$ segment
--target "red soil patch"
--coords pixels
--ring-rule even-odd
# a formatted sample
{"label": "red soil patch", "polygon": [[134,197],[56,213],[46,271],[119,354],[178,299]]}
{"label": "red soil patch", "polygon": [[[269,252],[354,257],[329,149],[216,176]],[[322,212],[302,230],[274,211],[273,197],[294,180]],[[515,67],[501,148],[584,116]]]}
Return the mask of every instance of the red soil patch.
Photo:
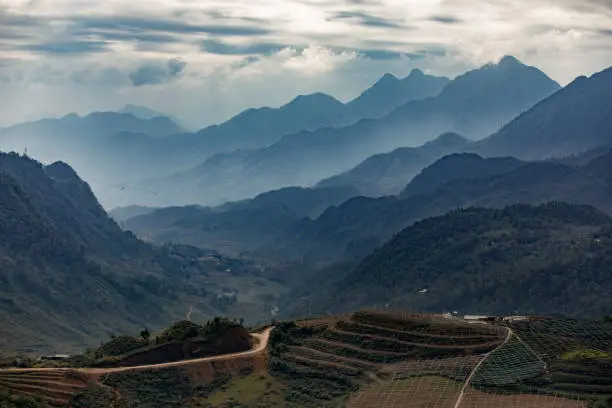
{"label": "red soil patch", "polygon": [[485,393],[474,390],[468,390],[464,396],[459,408],[485,408],[489,407],[502,408],[586,408],[587,406],[584,401],[575,400],[545,395],[506,395]]}

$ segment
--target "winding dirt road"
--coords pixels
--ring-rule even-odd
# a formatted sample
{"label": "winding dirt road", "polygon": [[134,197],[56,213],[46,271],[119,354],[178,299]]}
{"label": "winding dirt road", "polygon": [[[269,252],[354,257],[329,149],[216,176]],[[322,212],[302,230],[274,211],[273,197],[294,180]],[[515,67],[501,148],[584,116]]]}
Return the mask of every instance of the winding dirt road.
{"label": "winding dirt road", "polygon": [[274,327],[268,327],[261,333],[251,333],[254,340],[254,347],[250,350],[242,352],[226,354],[216,356],[157,364],[125,367],[109,368],[20,368],[0,369],[0,373],[11,372],[48,372],[75,371],[82,372],[87,374],[100,375],[119,372],[147,370],[159,368],[183,366],[204,362],[229,360],[247,356],[255,355],[262,352],[267,348],[271,331]]}

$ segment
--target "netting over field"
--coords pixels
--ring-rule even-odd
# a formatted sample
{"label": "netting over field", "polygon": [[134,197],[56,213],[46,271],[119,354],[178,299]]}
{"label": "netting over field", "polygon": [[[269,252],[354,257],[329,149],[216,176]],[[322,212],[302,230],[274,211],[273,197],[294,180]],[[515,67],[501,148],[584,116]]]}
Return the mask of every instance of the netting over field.
{"label": "netting over field", "polygon": [[[469,324],[458,318],[429,317],[429,325],[418,327],[414,322],[422,321],[422,316],[405,314],[401,317],[409,322],[403,329],[399,323],[390,332],[388,327],[380,328],[379,335],[402,341],[418,335],[426,340],[412,343],[415,347],[429,349],[411,352],[415,357],[402,360],[391,358],[381,362],[378,380],[363,387],[349,400],[348,408],[556,408],[587,408],[599,401],[599,406],[606,407],[607,401],[612,395],[612,323],[574,320],[562,318],[533,318],[517,321],[480,322]],[[363,333],[362,323],[358,320],[350,326],[344,324],[344,330]],[[389,347],[388,351],[408,352],[399,342],[395,348]]]}

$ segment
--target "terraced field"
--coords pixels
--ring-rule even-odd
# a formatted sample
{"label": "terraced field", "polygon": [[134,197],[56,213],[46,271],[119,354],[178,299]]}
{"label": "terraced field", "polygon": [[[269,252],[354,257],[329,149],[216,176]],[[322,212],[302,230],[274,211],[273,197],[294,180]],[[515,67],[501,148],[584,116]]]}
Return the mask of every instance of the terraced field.
{"label": "terraced field", "polygon": [[585,408],[612,406],[612,324],[601,322],[591,322],[554,318],[511,323],[504,322],[471,324],[457,319],[446,319],[438,316],[365,311],[350,315],[280,323],[273,329],[254,335],[255,346],[251,351],[207,359],[175,362],[155,366],[81,370],[0,371],[0,391],[4,388],[25,395],[43,395],[48,405],[75,408],[137,407],[157,408],[180,407],[225,408],[230,407],[331,408]]}
{"label": "terraced field", "polygon": [[[366,406],[378,398],[387,402],[398,400],[406,404],[412,393],[402,392],[420,377],[430,374],[456,379],[459,389],[482,354],[488,353],[501,345],[505,340],[507,330],[487,325],[474,326],[433,316],[392,314],[375,311],[366,311],[347,316],[284,324],[277,327],[271,338],[271,372],[293,388],[291,395],[287,395],[288,402],[299,403],[303,406],[334,407],[339,403],[347,403],[349,407]],[[447,393],[448,400],[456,399],[456,393]],[[318,395],[313,398],[313,389],[319,390]]]}
{"label": "terraced field", "polygon": [[0,389],[9,389],[14,392],[34,397],[42,397],[44,402],[52,406],[66,406],[72,398],[74,394],[84,390],[88,385],[89,381],[88,377],[81,374],[76,371],[51,371],[47,372],[29,371],[17,373],[0,371]]}
{"label": "terraced field", "polygon": [[[368,311],[347,316],[288,324],[277,331],[271,352],[272,364],[271,372],[289,384],[304,382],[303,393],[293,393],[293,402],[301,402],[297,406],[335,407],[344,404],[349,408],[400,408],[490,408],[585,408],[612,395],[612,358],[575,361],[563,354],[585,349],[600,357],[611,350],[612,327],[602,327],[601,323],[569,321],[558,319],[537,319],[533,322],[512,324],[508,327],[500,322],[493,324],[471,324],[458,320],[448,320],[441,317]],[[314,388],[322,390],[315,399],[307,391]],[[317,383],[309,383],[304,377],[320,379]],[[351,386],[335,387],[340,380]],[[327,394],[325,390],[342,391]]]}

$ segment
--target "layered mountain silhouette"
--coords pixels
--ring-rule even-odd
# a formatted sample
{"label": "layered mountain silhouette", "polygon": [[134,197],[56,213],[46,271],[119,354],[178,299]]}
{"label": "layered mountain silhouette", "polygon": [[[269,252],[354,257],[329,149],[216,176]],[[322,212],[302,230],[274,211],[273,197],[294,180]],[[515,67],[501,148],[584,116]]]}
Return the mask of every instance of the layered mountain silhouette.
{"label": "layered mountain silhouette", "polygon": [[[446,79],[425,75],[413,74],[401,81],[402,87],[397,89],[381,88],[376,84],[366,93],[352,102],[357,108],[352,108],[323,93],[299,96],[279,108],[267,108],[249,109],[219,125],[210,126],[195,133],[186,133],[166,115],[141,106],[128,105],[116,112],[95,113],[84,117],[72,115],[59,119],[49,119],[0,130],[0,150],[23,152],[27,146],[29,154],[45,162],[61,160],[71,163],[91,184],[106,207],[146,203],[181,204],[169,199],[166,193],[133,185],[143,179],[171,174],[191,168],[216,153],[251,148],[263,148],[276,142],[286,135],[306,130],[313,131],[322,127],[336,127],[352,124],[361,119],[388,112],[404,102],[437,95]],[[383,107],[380,98],[387,100]],[[206,200],[195,200],[201,204]]]}
{"label": "layered mountain silhouette", "polygon": [[599,295],[612,290],[610,252],[607,248],[612,244],[612,219],[591,207],[570,205],[563,203],[552,203],[537,207],[516,205],[501,209],[471,208],[424,220],[404,229],[366,258],[355,268],[313,294],[311,301],[317,312],[352,310],[367,307],[386,307],[424,311],[456,310],[461,314],[480,313],[484,311],[490,314],[515,314],[546,313],[573,316],[601,317],[612,312],[612,298]]}
{"label": "layered mountain silhouette", "polygon": [[136,205],[131,205],[133,206],[118,207],[108,211],[109,216],[117,222],[120,223],[129,219],[142,215],[150,213],[157,209],[152,207],[147,207]]}
{"label": "layered mountain silhouette", "polygon": [[[487,136],[543,98],[559,89],[559,85],[536,68],[525,66],[512,57],[506,57],[497,64],[489,64],[460,76],[448,84],[438,96],[419,101],[413,101],[401,106],[385,117],[377,120],[363,120],[354,125],[341,128],[326,127],[313,132],[303,131],[286,137],[264,149],[226,153],[212,157],[193,169],[169,177],[142,182],[139,188],[156,190],[183,202],[173,204],[201,203],[206,204],[252,197],[262,192],[288,186],[310,186],[331,175],[348,170],[374,153],[387,152],[401,146],[419,145],[447,132],[454,132],[476,139]],[[178,198],[178,191],[190,193]],[[211,191],[215,192],[216,200],[211,197]]]}
{"label": "layered mountain silhouette", "polygon": [[132,104],[128,104],[116,111],[119,113],[131,114],[141,119],[152,119],[158,117],[166,117],[170,119],[184,130],[187,131],[195,129],[195,126],[189,124],[183,120],[171,115],[153,110],[147,107]]}
{"label": "layered mountain silhouette", "polygon": [[170,207],[147,212],[127,219],[123,227],[142,236],[146,236],[158,243],[173,241],[197,246],[203,243],[231,255],[239,255],[250,249],[257,248],[278,236],[289,226],[298,222],[303,218],[316,218],[330,206],[337,205],[357,195],[357,191],[348,186],[311,189],[297,188],[287,188],[262,194],[253,199],[229,203],[213,208],[196,206]]}
{"label": "layered mountain silhouette", "polygon": [[436,96],[450,80],[446,78],[427,75],[415,69],[408,77],[400,80],[390,74],[386,74],[372,86],[346,105],[331,96],[321,93],[298,96],[290,102],[278,108],[265,107],[247,110],[218,126],[211,126],[198,132],[215,151],[230,151],[238,149],[259,148],[266,147],[278,141],[284,136],[303,131],[314,131],[321,128],[346,126],[354,123],[361,119],[375,118],[389,113],[399,106],[408,102]]}
{"label": "layered mountain silhouette", "polygon": [[[612,95],[611,68],[589,78],[581,77],[567,87],[539,103],[531,109],[517,117],[499,131],[481,141],[469,144],[457,141],[456,146],[449,142],[447,152],[475,152],[489,156],[514,156],[529,160],[551,158],[557,158],[556,162],[565,163],[584,164],[610,150],[608,146],[612,145],[612,114]],[[318,185],[350,185],[356,187],[363,195],[374,196],[399,193],[407,181],[420,169],[431,163],[423,162],[413,149],[400,148],[392,152],[373,156],[349,171],[321,182]]]}
{"label": "layered mountain silhouette", "polygon": [[[363,257],[403,228],[418,220],[443,214],[454,209],[473,206],[497,208],[518,203],[539,204],[553,200],[590,205],[612,215],[612,178],[608,175],[612,165],[612,151],[592,159],[587,165],[575,166],[553,162],[524,162],[511,158],[483,158],[474,154],[454,154],[444,157],[425,169],[413,179],[399,195],[376,198],[355,197],[342,202],[342,193],[338,198],[338,204],[333,205],[320,215],[287,211],[281,200],[266,209],[247,201],[242,203],[240,214],[232,211],[216,212],[210,209],[187,210],[179,208],[158,211],[126,221],[125,226],[139,235],[146,235],[159,242],[171,240],[194,244],[205,242],[213,247],[225,242],[223,249],[231,249],[233,253],[248,252],[274,260],[325,263],[357,259]],[[306,202],[306,196],[320,194],[314,189],[302,191],[302,199]],[[233,223],[231,229],[226,229],[229,221]],[[161,216],[171,211],[171,217]],[[256,217],[251,212],[259,210]],[[206,218],[199,218],[204,211]]]}
{"label": "layered mountain silhouette", "polygon": [[[444,214],[454,209],[476,206],[480,207],[499,208],[517,203],[538,204],[554,201],[590,205],[612,215],[612,179],[604,169],[612,169],[612,152],[595,159],[585,166],[575,167],[549,162],[526,162],[522,164],[507,158],[478,159],[471,155],[457,155],[442,159],[426,169],[410,183],[399,197],[391,196],[376,199],[363,197],[351,199],[339,206],[331,208],[315,220],[303,220],[288,230],[269,247],[275,257],[291,256],[295,259],[309,259],[319,261],[348,259],[362,256],[382,244],[395,233],[414,222],[425,218]],[[455,171],[451,176],[447,171],[450,167]]]}
{"label": "layered mountain silhouette", "polygon": [[339,175],[323,180],[316,187],[342,186],[351,186],[358,190],[361,195],[371,197],[399,194],[410,180],[422,169],[443,156],[453,152],[469,150],[470,146],[470,141],[459,135],[451,133],[446,133],[418,148],[399,148],[389,153],[375,155],[367,159],[352,169]]}

